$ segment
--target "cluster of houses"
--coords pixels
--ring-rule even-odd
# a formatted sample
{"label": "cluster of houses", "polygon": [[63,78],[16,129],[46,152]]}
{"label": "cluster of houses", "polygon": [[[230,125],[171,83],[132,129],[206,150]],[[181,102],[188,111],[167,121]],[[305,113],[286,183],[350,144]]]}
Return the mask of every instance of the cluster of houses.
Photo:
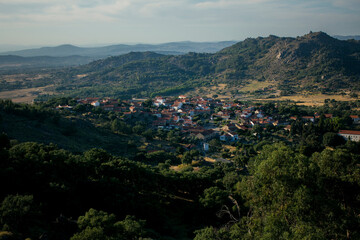
{"label": "cluster of houses", "polygon": [[[261,107],[250,106],[243,104],[209,98],[196,97],[190,98],[181,94],[178,98],[168,98],[160,96],[153,98],[149,108],[149,101],[146,105],[144,100],[121,100],[106,98],[93,98],[77,99],[77,104],[87,104],[101,108],[106,111],[120,112],[127,118],[146,116],[155,116],[151,126],[155,129],[178,129],[192,137],[206,142],[213,138],[217,138],[222,141],[230,142],[239,140],[238,134],[239,130],[249,130],[255,125],[259,125],[265,127],[266,125],[281,126],[286,130],[290,130],[291,126],[288,124],[292,120],[297,120],[297,117],[292,117],[284,121],[279,121],[273,116],[267,116],[261,109]],[[338,133],[345,138],[355,141],[360,141],[360,131],[354,131],[342,130]],[[315,112],[314,116],[303,116],[300,120],[313,122],[321,116]],[[350,115],[354,123],[359,125],[360,119],[358,115]],[[225,120],[226,124],[220,127],[212,123]],[[71,106],[57,106],[58,109],[62,108],[71,109]],[[325,114],[325,118],[333,118],[332,114]],[[198,119],[207,120],[206,124]]]}

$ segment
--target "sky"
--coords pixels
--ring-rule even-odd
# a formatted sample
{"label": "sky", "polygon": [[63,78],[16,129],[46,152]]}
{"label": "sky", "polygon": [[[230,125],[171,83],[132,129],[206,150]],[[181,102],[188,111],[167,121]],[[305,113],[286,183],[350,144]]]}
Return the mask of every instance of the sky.
{"label": "sky", "polygon": [[249,37],[253,37],[273,35],[294,37],[303,35],[311,31],[322,31],[332,35],[360,35],[360,0],[0,0],[0,45],[45,46],[54,46],[62,44],[72,44],[80,46],[84,46],[123,43],[159,43],[181,41],[194,41],[201,42],[234,40],[239,41]]}

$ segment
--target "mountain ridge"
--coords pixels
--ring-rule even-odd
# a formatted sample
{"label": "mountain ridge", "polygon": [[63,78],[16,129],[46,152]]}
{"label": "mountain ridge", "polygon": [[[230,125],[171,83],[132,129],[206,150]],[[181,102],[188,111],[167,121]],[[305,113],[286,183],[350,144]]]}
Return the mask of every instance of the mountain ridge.
{"label": "mountain ridge", "polygon": [[90,57],[75,55],[60,57],[43,56],[31,57],[25,57],[14,55],[0,55],[0,70],[8,70],[17,69],[22,68],[20,69],[41,68],[57,68],[74,66],[79,65],[86,64],[94,60],[92,57]]}
{"label": "mountain ridge", "polygon": [[232,41],[210,42],[196,42],[187,41],[183,42],[174,42],[159,44],[134,44],[136,45],[120,44],[97,47],[80,47],[69,44],[65,44],[53,47],[45,47],[15,51],[2,52],[0,55],[16,55],[25,57],[44,56],[49,56],[58,57],[74,55],[87,56],[96,57],[101,58],[109,56],[114,56],[131,52],[138,51],[168,52],[183,54],[189,52],[214,52],[218,51],[237,42]]}
{"label": "mountain ridge", "polygon": [[[221,83],[225,83],[232,87],[240,88],[251,80],[265,81],[273,81],[277,88],[285,94],[300,91],[337,91],[342,88],[351,89],[359,89],[360,63],[360,41],[340,41],[323,32],[315,32],[296,38],[271,36],[267,37],[249,38],[242,41],[213,54],[190,53],[179,56],[165,56],[150,60],[143,59],[129,62],[120,66],[115,66],[101,75],[95,70],[79,82],[89,82],[95,80],[105,86],[109,78],[111,82],[112,87],[118,83],[138,83],[142,88],[148,84],[153,85],[157,83],[166,89],[179,88],[183,89],[196,88],[205,84],[210,86],[215,79]],[[80,67],[75,70],[81,73],[83,67]]]}
{"label": "mountain ridge", "polygon": [[[164,55],[151,52],[133,52],[123,55],[98,60],[89,64],[71,68],[52,71],[48,81],[55,84],[51,92],[58,94],[63,94],[74,97],[121,97],[125,98],[138,97],[151,97],[157,95],[169,95],[193,92],[205,95],[219,94],[227,96],[243,96],[247,94],[259,94],[263,97],[274,95],[291,95],[297,93],[336,93],[356,91],[360,91],[360,42],[355,40],[342,41],[334,38],[323,32],[310,33],[296,38],[274,36],[250,38],[223,49],[215,53],[198,53],[192,52],[181,55]],[[255,89],[245,87],[255,82],[260,86]],[[220,91],[218,87],[220,83],[223,87]]]}

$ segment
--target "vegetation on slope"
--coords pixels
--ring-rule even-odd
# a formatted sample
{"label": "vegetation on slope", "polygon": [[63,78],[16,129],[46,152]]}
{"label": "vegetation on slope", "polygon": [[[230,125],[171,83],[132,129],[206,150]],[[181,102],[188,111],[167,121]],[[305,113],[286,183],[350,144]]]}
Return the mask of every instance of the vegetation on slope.
{"label": "vegetation on slope", "polygon": [[[203,164],[196,150],[181,150],[183,167],[176,171],[172,170],[179,162],[178,155],[170,151],[144,152],[140,149],[123,149],[113,155],[102,149],[94,148],[78,134],[85,125],[71,122],[72,131],[57,133],[60,129],[66,130],[67,117],[92,112],[85,120],[89,123],[111,122],[110,129],[118,135],[137,139],[142,136],[148,139],[162,138],[162,148],[167,140],[170,145],[177,146],[184,139],[172,131],[149,132],[144,119],[133,127],[112,113],[97,112],[90,106],[82,105],[72,112],[56,112],[48,108],[61,104],[71,104],[72,99],[64,98],[32,106],[16,104],[3,100],[0,105],[0,129],[9,133],[0,135],[0,237],[6,239],[106,239],[266,239],[359,239],[360,187],[360,143],[346,141],[337,135],[337,131],[353,125],[349,114],[355,114],[360,102],[344,102],[328,101],[323,107],[315,108],[301,107],[287,103],[281,104],[268,103],[261,106],[264,113],[279,117],[304,116],[316,111],[322,116],[314,123],[299,120],[291,122],[291,132],[285,132],[281,126],[268,125],[264,128],[257,124],[250,130],[238,132],[245,139],[249,139],[248,143],[233,143],[231,154],[226,145],[215,139],[209,142],[212,151],[222,153],[223,157],[232,159],[229,164]],[[63,150],[52,143],[43,145],[45,132],[28,131],[26,126],[44,128],[55,136],[47,140],[62,142],[63,135],[73,144],[72,135],[85,146],[81,152],[77,149]],[[100,136],[96,147],[106,147],[105,143],[111,136],[109,131],[104,135],[90,126],[83,129],[89,133],[89,138]],[[15,124],[25,133],[19,138],[29,137],[32,142],[9,140],[16,135]],[[325,118],[325,112],[337,115],[332,118]],[[128,152],[134,150],[133,154],[127,158]],[[10,126],[10,117],[14,126]]]}
{"label": "vegetation on slope", "polygon": [[[103,60],[78,68],[58,74],[61,86],[57,91],[64,91],[76,95],[103,95],[107,93],[112,96],[149,96],[154,92],[160,92],[175,88],[185,91],[203,86],[208,86],[212,83],[226,83],[233,87],[241,88],[244,84],[254,80],[261,81],[270,81],[285,94],[301,91],[322,92],[336,92],[340,89],[348,89],[359,90],[360,43],[356,41],[342,41],[332,38],[324,33],[318,32],[295,38],[280,38],[272,35],[266,38],[248,39],[225,49],[215,54],[201,54],[191,53],[180,56],[163,56],[147,53],[135,53]],[[75,76],[86,73],[86,77],[80,79]]]}
{"label": "vegetation on slope", "polygon": [[[318,32],[295,38],[283,38],[274,36],[247,39],[213,54],[190,53],[178,56],[164,55],[148,52],[128,54],[96,61],[86,65],[77,67],[45,72],[45,76],[39,76],[32,80],[33,84],[48,84],[48,91],[75,97],[103,96],[129,98],[134,97],[149,97],[155,94],[179,94],[203,87],[210,92],[210,86],[215,86],[219,84],[227,84],[227,88],[235,92],[241,92],[244,86],[254,81],[265,82],[273,94],[280,89],[282,95],[292,94],[304,91],[314,93],[338,93],[342,91],[359,91],[360,61],[360,42],[353,40],[343,41],[335,39],[322,32]],[[17,87],[25,88],[29,86],[28,82],[22,83],[7,80],[12,72],[4,72],[1,82],[2,89],[13,89]],[[46,95],[39,98],[46,99]]]}

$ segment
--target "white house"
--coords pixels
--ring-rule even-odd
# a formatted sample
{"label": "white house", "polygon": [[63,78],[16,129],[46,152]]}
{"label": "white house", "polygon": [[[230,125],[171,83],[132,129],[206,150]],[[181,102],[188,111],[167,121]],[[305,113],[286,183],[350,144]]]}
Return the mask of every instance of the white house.
{"label": "white house", "polygon": [[204,151],[209,151],[209,144],[207,143],[203,143],[203,147]]}
{"label": "white house", "polygon": [[234,132],[230,132],[232,131],[228,132],[222,135],[221,134],[219,138],[220,140],[221,141],[237,141],[239,139],[237,134]]}
{"label": "white house", "polygon": [[164,104],[166,100],[165,98],[160,97],[156,97],[154,103],[153,104],[158,107],[162,105],[164,105]]}
{"label": "white house", "polygon": [[356,142],[360,142],[360,131],[350,130],[339,130],[339,133],[338,134],[343,137],[347,140],[355,141]]}
{"label": "white house", "polygon": [[360,122],[360,117],[357,115],[350,115],[350,117],[353,121],[354,124],[359,124]]}
{"label": "white house", "polygon": [[95,107],[99,107],[100,106],[100,102],[99,101],[95,101],[90,104]]}
{"label": "white house", "polygon": [[173,109],[177,111],[177,110],[181,109],[181,108],[183,104],[182,102],[175,102],[172,106]]}
{"label": "white house", "polygon": [[257,118],[263,118],[264,116],[264,114],[260,111],[259,111],[256,113],[257,115],[256,114]]}

